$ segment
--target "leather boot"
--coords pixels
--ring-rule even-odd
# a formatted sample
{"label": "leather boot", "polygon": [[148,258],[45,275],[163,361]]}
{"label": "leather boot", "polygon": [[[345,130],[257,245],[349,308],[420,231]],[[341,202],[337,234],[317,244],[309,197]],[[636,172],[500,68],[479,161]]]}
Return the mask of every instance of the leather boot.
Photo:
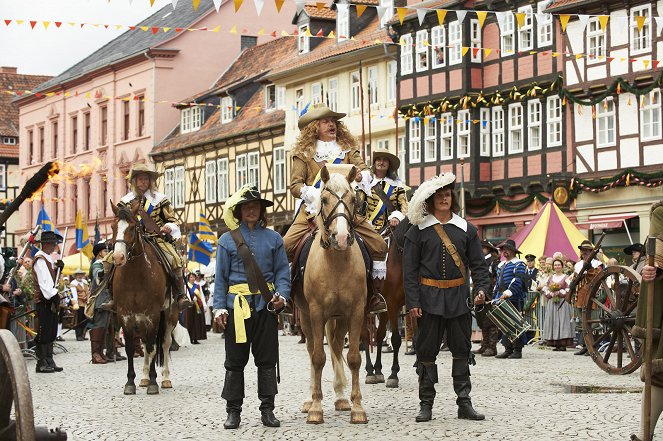
{"label": "leather boot", "polygon": [[454,390],[457,396],[456,402],[458,406],[458,418],[478,421],[486,419],[484,415],[476,412],[472,405],[470,397],[471,387],[469,363],[468,358],[454,358],[452,364],[452,374]]}
{"label": "leather boot", "polygon": [[496,345],[499,340],[499,330],[495,326],[491,326],[486,329],[488,339],[485,351],[480,355],[487,357],[497,356],[497,349]]}
{"label": "leather boot", "polygon": [[34,350],[37,357],[36,373],[54,373],[55,371],[48,363],[46,359],[47,356],[46,347],[49,343],[46,344],[42,343],[37,343]]}
{"label": "leather boot", "polygon": [[182,311],[185,309],[193,306],[193,302],[189,298],[186,292],[185,284],[182,270],[175,270],[176,278],[174,285],[176,289],[176,301],[178,305],[179,310]]}
{"label": "leather boot", "polygon": [[418,362],[417,370],[419,385],[420,410],[418,414],[415,418],[415,422],[424,422],[432,420],[432,408],[436,394],[435,385],[438,381],[437,365],[433,362]]}
{"label": "leather boot", "polygon": [[269,427],[280,427],[280,422],[273,413],[275,396],[278,392],[276,374],[276,368],[258,368],[258,396],[261,402],[260,407],[262,425]]}
{"label": "leather boot", "polygon": [[512,343],[507,339],[509,338],[505,338],[504,341],[505,351],[502,353],[496,356],[495,358],[500,359],[505,359],[511,356],[514,352],[514,348],[513,343]]}
{"label": "leather boot", "polygon": [[45,346],[47,355],[46,359],[49,366],[52,367],[55,372],[62,372],[63,368],[56,365],[56,364],[53,358],[53,343],[50,343]]}
{"label": "leather boot", "polygon": [[222,396],[227,402],[226,408],[227,412],[227,419],[224,425],[224,429],[238,429],[242,417],[240,417],[244,395],[244,371],[226,371]]}
{"label": "leather boot", "polygon": [[94,328],[90,330],[91,352],[91,360],[92,364],[106,364],[107,362],[106,358],[103,357],[103,352],[102,345],[104,333],[105,329],[100,327],[98,328]]}
{"label": "leather boot", "polygon": [[387,306],[386,302],[384,298],[380,292],[384,284],[384,279],[373,278],[372,283],[373,288],[371,297],[368,302],[368,313],[373,314],[379,314],[387,311]]}
{"label": "leather boot", "polygon": [[[477,354],[483,354],[487,348],[487,341],[486,343],[487,338],[482,336],[482,338],[480,347],[478,349],[472,350],[472,353]],[[482,330],[482,335],[485,331]]]}
{"label": "leather boot", "polygon": [[507,358],[512,359],[521,359],[522,357],[522,349],[523,345],[521,340],[519,338],[517,341],[513,343],[513,353]]}

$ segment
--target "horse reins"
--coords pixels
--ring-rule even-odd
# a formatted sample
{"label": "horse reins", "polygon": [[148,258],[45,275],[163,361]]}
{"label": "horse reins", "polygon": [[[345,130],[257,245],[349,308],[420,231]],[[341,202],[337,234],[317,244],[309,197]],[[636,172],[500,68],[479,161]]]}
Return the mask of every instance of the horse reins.
{"label": "horse reins", "polygon": [[[331,245],[331,241],[329,238],[329,230],[332,221],[340,217],[345,218],[349,225],[349,231],[348,246],[351,246],[354,242],[355,229],[354,224],[356,216],[355,211],[350,209],[350,208],[343,199],[348,193],[346,189],[340,197],[332,191],[326,188],[323,188],[322,193],[327,192],[335,197],[338,200],[331,210],[333,213],[327,218],[321,208],[320,215],[323,222],[323,235],[321,235],[320,242],[322,248],[327,249]],[[337,210],[340,205],[343,205],[346,211],[340,214]],[[351,218],[348,213],[352,213]],[[327,236],[326,240],[323,236]]]}
{"label": "horse reins", "polygon": [[[115,243],[123,243],[127,249],[127,261],[129,261],[144,254],[144,244],[142,244],[142,235],[138,227],[140,223],[137,219],[132,216],[132,220],[134,223],[134,239],[130,247],[128,242],[123,239],[119,239],[115,240]],[[133,254],[133,249],[134,251],[135,246],[138,241],[141,241],[142,251],[138,254]]]}

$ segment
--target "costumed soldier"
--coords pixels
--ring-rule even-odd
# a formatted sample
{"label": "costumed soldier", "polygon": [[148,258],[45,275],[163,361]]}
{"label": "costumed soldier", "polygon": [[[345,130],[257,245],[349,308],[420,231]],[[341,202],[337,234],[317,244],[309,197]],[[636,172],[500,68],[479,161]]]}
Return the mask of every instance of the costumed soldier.
{"label": "costumed soldier", "polygon": [[[230,231],[222,235],[218,240],[214,298],[214,314],[216,325],[225,331],[225,347],[226,359],[224,364],[226,371],[222,396],[226,400],[227,419],[223,427],[227,429],[235,429],[239,426],[244,395],[244,371],[251,349],[257,368],[257,384],[262,424],[271,427],[280,427],[280,422],[273,413],[275,397],[277,393],[278,332],[277,317],[273,312],[280,312],[289,300],[291,284],[287,258],[281,235],[266,227],[266,211],[273,203],[261,197],[257,187],[247,185],[239,189],[225,204],[223,218]],[[250,287],[262,284],[269,293]],[[270,295],[271,299],[268,303],[264,297]],[[247,264],[252,270],[246,271]]]}
{"label": "costumed soldier", "polygon": [[[583,278],[576,286],[575,299],[573,302],[575,318],[576,318],[576,332],[582,332],[582,325],[580,318],[582,315],[582,309],[586,302],[589,295],[588,284],[598,272],[600,272],[604,265],[597,259],[593,259],[589,268],[586,272]],[[593,244],[588,240],[584,240],[578,247],[582,258],[575,264],[573,278],[576,278],[581,271],[585,262],[589,257],[594,248]],[[584,338],[580,337],[582,348],[574,353],[574,355],[590,355],[584,342]],[[593,319],[599,319],[598,312],[594,304],[592,311]]]}
{"label": "costumed soldier", "polygon": [[537,281],[538,274],[539,270],[536,267],[536,257],[532,254],[526,254],[525,259],[527,268],[526,271],[527,279],[525,286],[526,291],[530,291],[532,283]]}
{"label": "costumed soldier", "polygon": [[63,237],[52,231],[42,231],[40,240],[41,248],[34,257],[32,269],[34,283],[35,301],[35,308],[37,313],[38,327],[37,335],[34,340],[36,344],[35,351],[37,358],[36,373],[51,373],[64,370],[55,364],[53,357],[53,343],[57,337],[58,319],[58,306],[60,302],[56,280],[57,270],[64,268],[63,260],[54,261],[51,255],[56,249],[57,245],[62,242]]}
{"label": "costumed soldier", "polygon": [[486,301],[482,308],[476,310],[476,317],[477,323],[482,332],[482,339],[480,348],[471,352],[484,356],[489,357],[498,355],[496,346],[499,339],[500,331],[487,315],[491,308],[489,301],[491,300],[490,295],[493,291],[495,283],[499,262],[498,254],[500,250],[489,241],[481,240],[482,249],[488,268],[490,280],[490,286],[486,293]]}
{"label": "costumed soldier", "polygon": [[[453,357],[452,368],[453,387],[457,397],[458,419],[483,420],[485,416],[475,411],[471,402],[470,363],[474,364],[474,357],[471,352],[471,310],[474,303],[480,304],[485,301],[490,282],[487,265],[483,255],[476,227],[456,214],[459,209],[456,195],[453,191],[456,177],[450,173],[445,173],[426,181],[416,190],[410,202],[408,217],[413,226],[407,231],[403,258],[406,305],[412,317],[418,319],[418,329],[416,345],[416,369],[419,385],[420,412],[415,419],[418,423],[431,420],[438,376],[436,361],[445,332],[447,343]],[[469,268],[473,280],[475,297],[471,297]]]}
{"label": "costumed soldier", "polygon": [[[655,266],[644,264],[642,271],[642,280],[638,302],[635,325],[632,329],[633,337],[645,340],[646,336],[646,330],[648,326],[653,326],[653,345],[651,383],[651,393],[650,434],[653,440],[654,431],[660,416],[663,411],[663,345],[661,345],[661,329],[663,329],[663,200],[651,206],[650,215],[649,237],[656,237],[655,258]],[[640,432],[637,436],[631,434],[631,440],[644,440],[644,424],[646,415],[644,406],[645,400],[644,389],[642,399]],[[648,292],[650,284],[654,284],[653,293],[653,323],[646,323],[646,312],[649,301]],[[645,368],[644,363],[641,369],[641,379],[645,381]]]}
{"label": "costumed soldier", "polygon": [[631,256],[631,261],[629,266],[637,272],[641,273],[646,261],[644,253],[644,246],[639,243],[635,243],[623,249],[624,254]]}
{"label": "costumed soldier", "polygon": [[[498,246],[504,259],[499,265],[496,283],[494,290],[493,298],[509,301],[518,311],[522,311],[526,297],[527,290],[525,284],[527,279],[526,274],[526,265],[524,261],[515,256],[521,254],[513,240],[509,239]],[[516,339],[513,343],[506,336],[503,340],[505,351],[495,357],[501,359],[507,358],[512,359],[518,359],[522,358],[522,351],[523,343],[521,338]]]}
{"label": "costumed soldier", "polygon": [[[166,195],[156,191],[156,181],[159,175],[157,172],[150,170],[145,164],[138,164],[133,166],[130,172],[129,179],[132,191],[122,197],[117,206],[130,208],[138,204],[155,222],[159,228],[161,233],[165,235],[167,239],[165,240],[155,232],[147,232],[153,237],[168,261],[170,268],[176,279],[174,283],[175,297],[180,310],[193,305],[186,294],[183,270],[184,265],[181,257],[174,247],[174,242],[181,237],[180,229],[177,218]],[[104,304],[104,308],[108,310],[114,310],[112,299],[110,303]],[[106,260],[112,263],[112,253],[108,254]]]}
{"label": "costumed soldier", "polygon": [[78,341],[83,341],[88,339],[84,337],[86,328],[85,323],[86,318],[84,314],[84,310],[90,293],[89,287],[85,278],[85,272],[81,267],[75,270],[73,275],[75,278],[69,285],[73,298],[77,299],[77,303],[73,308],[77,316],[77,324],[75,329],[76,339]]}
{"label": "costumed soldier", "polygon": [[[371,192],[371,172],[364,162],[357,147],[357,141],[340,120],[347,114],[334,112],[324,105],[310,110],[299,119],[298,126],[301,132],[292,150],[292,171],[290,187],[291,195],[302,202],[304,206],[300,206],[293,222],[284,238],[286,252],[290,261],[293,259],[297,246],[309,229],[309,220],[317,210],[314,204],[320,191],[320,169],[328,163],[339,164],[354,164],[359,172],[356,179],[359,188],[370,198]],[[386,310],[386,303],[377,288],[386,271],[384,264],[388,249],[384,240],[363,217],[359,216],[355,229],[364,241],[373,261],[373,268],[374,289],[368,305],[368,312],[377,313]]]}
{"label": "costumed soldier", "polygon": [[[107,360],[103,355],[104,340],[111,320],[111,312],[102,309],[102,305],[110,300],[108,290],[105,288],[96,295],[88,300],[93,303],[86,308],[86,314],[92,315],[88,321],[88,327],[90,335],[91,351],[91,360],[92,364],[106,364]],[[91,290],[95,292],[102,281],[104,274],[103,262],[108,253],[107,245],[105,242],[94,245],[93,250],[94,260],[90,267],[89,273],[91,284]]]}

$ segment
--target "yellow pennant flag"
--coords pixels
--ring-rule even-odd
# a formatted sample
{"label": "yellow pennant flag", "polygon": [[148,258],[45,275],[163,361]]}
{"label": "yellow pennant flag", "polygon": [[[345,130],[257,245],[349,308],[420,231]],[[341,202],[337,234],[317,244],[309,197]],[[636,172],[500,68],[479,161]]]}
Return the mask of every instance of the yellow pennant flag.
{"label": "yellow pennant flag", "polygon": [[407,13],[407,8],[399,7],[398,9],[397,7],[397,12],[400,22],[401,26]]}
{"label": "yellow pennant flag", "polygon": [[487,11],[476,11],[476,14],[479,22],[480,28],[480,30],[483,26],[487,15]]}
{"label": "yellow pennant flag", "polygon": [[221,27],[222,26],[218,25],[210,31],[215,32],[217,33],[220,32]]}
{"label": "yellow pennant flag", "polygon": [[288,32],[284,30],[281,31],[281,36],[287,36],[285,37],[289,36]]}
{"label": "yellow pennant flag", "polygon": [[484,57],[486,57],[487,58],[490,54],[492,52],[492,48],[485,48],[484,51]]}
{"label": "yellow pennant flag", "polygon": [[44,21],[43,24],[44,28],[47,29],[48,29],[49,25],[50,25],[50,21]]}
{"label": "yellow pennant flag", "polygon": [[436,11],[438,18],[439,25],[442,26],[444,25],[445,18],[448,10],[438,9]]}
{"label": "yellow pennant flag", "polygon": [[262,28],[258,31],[258,35],[260,36],[265,35],[265,31],[264,28]]}
{"label": "yellow pennant flag", "polygon": [[636,16],[635,18],[636,20],[638,32],[642,32],[642,30],[644,26],[646,18],[645,16]]}
{"label": "yellow pennant flag", "polygon": [[145,32],[147,32],[149,28],[146,26],[142,26],[139,28]]}
{"label": "yellow pennant flag", "polygon": [[152,7],[154,4],[155,0],[150,0],[150,6]]}
{"label": "yellow pennant flag", "polygon": [[[16,20],[17,25],[20,25],[24,23],[26,21],[22,20]],[[74,23],[70,23],[71,26],[72,24],[72,26],[76,24]]]}
{"label": "yellow pennant flag", "polygon": [[307,25],[305,34],[307,37],[311,37],[313,36],[311,32],[309,27]]}
{"label": "yellow pennant flag", "polygon": [[164,33],[168,32],[171,28],[169,27],[163,27],[162,29]]}
{"label": "yellow pennant flag", "polygon": [[643,62],[645,69],[648,69],[650,62],[650,60],[648,59],[643,59]]}
{"label": "yellow pennant flag", "polygon": [[523,26],[525,18],[526,13],[515,13],[516,18],[519,30],[522,26]]}
{"label": "yellow pennant flag", "polygon": [[462,56],[464,57],[466,55],[470,48],[468,47],[463,47],[461,48]]}
{"label": "yellow pennant flag", "polygon": [[316,6],[317,10],[322,10],[326,5],[326,3],[324,2],[316,2]]}
{"label": "yellow pennant flag", "polygon": [[356,4],[356,7],[357,17],[361,17],[362,13],[363,14],[367,7],[367,5],[364,5]]}
{"label": "yellow pennant flag", "polygon": [[582,53],[577,54],[575,55],[576,59],[577,60],[578,60],[583,57],[584,57],[584,54]]}
{"label": "yellow pennant flag", "polygon": [[285,0],[275,0],[275,4],[277,9],[277,12],[280,13],[280,12]]}
{"label": "yellow pennant flag", "polygon": [[235,12],[238,12],[243,2],[243,0],[234,0]]}
{"label": "yellow pennant flag", "polygon": [[559,16],[562,30],[564,33],[566,30],[566,28],[570,19],[570,15],[566,14],[562,14]]}
{"label": "yellow pennant flag", "polygon": [[333,30],[328,34],[327,38],[331,39],[335,39],[335,37],[336,39],[335,34]]}
{"label": "yellow pennant flag", "polygon": [[233,34],[237,34],[237,26],[235,25],[233,25],[229,32],[229,33]]}
{"label": "yellow pennant flag", "polygon": [[201,0],[192,0],[192,4],[194,9],[195,12],[199,6]]}
{"label": "yellow pennant flag", "polygon": [[607,15],[602,15],[598,17],[600,25],[602,32],[606,32],[608,22],[610,17]]}
{"label": "yellow pennant flag", "polygon": [[116,26],[116,30],[118,30],[122,28],[124,26],[120,25],[116,25],[115,28]]}

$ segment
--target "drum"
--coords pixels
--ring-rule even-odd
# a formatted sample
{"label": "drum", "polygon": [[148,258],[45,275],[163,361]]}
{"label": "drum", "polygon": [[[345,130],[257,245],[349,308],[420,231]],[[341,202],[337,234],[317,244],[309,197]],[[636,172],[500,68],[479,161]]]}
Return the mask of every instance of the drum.
{"label": "drum", "polygon": [[501,330],[512,343],[516,341],[520,336],[531,328],[531,325],[525,321],[518,310],[508,301],[504,300],[494,304],[492,310],[487,313],[488,318]]}

